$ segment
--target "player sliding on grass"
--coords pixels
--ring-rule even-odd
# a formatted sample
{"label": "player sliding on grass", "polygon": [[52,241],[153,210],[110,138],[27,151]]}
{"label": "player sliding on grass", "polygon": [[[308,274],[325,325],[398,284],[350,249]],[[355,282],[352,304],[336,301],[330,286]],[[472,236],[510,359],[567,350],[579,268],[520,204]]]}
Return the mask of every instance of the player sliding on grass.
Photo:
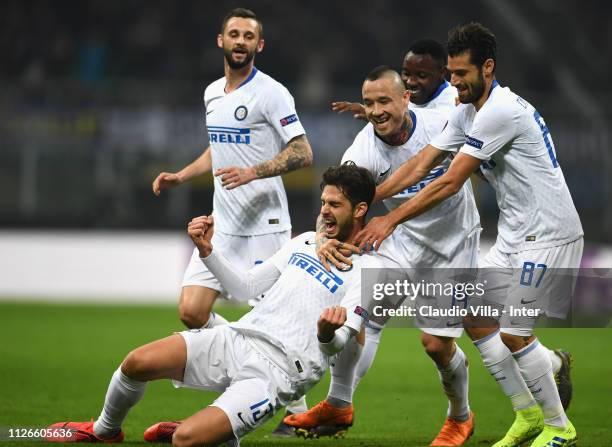
{"label": "player sliding on grass", "polygon": [[[516,302],[535,285],[523,277],[521,270],[537,267],[540,279],[537,284],[541,295],[553,284],[542,272],[546,269],[557,268],[577,269],[580,264],[583,245],[582,227],[557,159],[550,133],[543,119],[533,106],[507,88],[501,87],[495,79],[496,59],[496,40],[491,31],[479,24],[473,23],[451,30],[448,42],[448,68],[451,74],[451,83],[457,88],[461,104],[453,113],[445,130],[415,157],[407,162],[377,189],[377,199],[384,199],[418,183],[424,175],[452,152],[455,156],[447,172],[429,184],[411,199],[383,217],[373,218],[357,238],[361,246],[379,246],[401,223],[410,221],[453,198],[475,170],[482,166],[484,175],[495,190],[500,212],[497,241],[485,258],[485,266],[506,269],[511,278],[509,289],[500,296],[487,293],[486,298],[507,306],[538,305],[538,299]],[[501,330],[496,327],[482,327],[481,321],[467,330],[479,351],[488,370],[494,376],[513,405],[516,415],[515,421],[503,439],[496,443],[494,447],[514,447],[534,438],[533,447],[574,446],[577,438],[575,429],[565,414],[562,402],[553,377],[553,370],[569,371],[567,355],[562,359],[544,347],[533,335],[534,318],[520,325],[505,316],[500,320]],[[466,323],[475,323],[473,318]]]}
{"label": "player sliding on grass", "polygon": [[[312,164],[312,151],[296,111],[293,98],[286,88],[254,66],[255,56],[265,48],[261,22],[251,10],[236,7],[223,20],[217,42],[224,55],[224,76],[210,84],[205,91],[206,123],[210,145],[199,158],[177,173],[161,172],[153,182],[153,192],[158,196],[163,189],[178,185],[212,170],[214,174],[214,215],[216,220],[215,245],[223,248],[229,260],[240,268],[247,269],[271,256],[290,239],[291,225],[286,195],[280,175]],[[195,249],[184,275],[179,304],[179,317],[188,328],[208,328],[228,323],[223,317],[211,311],[217,296],[231,296],[209,269],[201,263]],[[304,411],[307,407],[304,399],[287,407],[290,412]]]}
{"label": "player sliding on grass", "polygon": [[[264,423],[281,407],[303,395],[321,379],[333,358],[361,329],[361,318],[353,312],[361,302],[361,267],[379,268],[383,266],[374,255],[359,256],[349,271],[327,271],[316,258],[314,232],[305,233],[291,240],[269,259],[245,272],[235,268],[225,257],[223,251],[213,247],[213,220],[211,216],[194,218],[188,225],[188,232],[197,248],[201,260],[230,292],[246,300],[267,291],[263,300],[252,310],[236,322],[206,330],[188,330],[137,348],[128,355],[112,377],[101,414],[95,422],[62,422],[49,427],[73,429],[72,437],[48,439],[60,442],[121,442],[124,437],[121,426],[130,409],[142,398],[148,381],[171,378],[177,385],[224,392],[211,405],[179,423],[157,423],[145,431],[145,439],[154,442],[171,442],[176,446],[217,445],[225,442],[237,446],[241,437]],[[321,213],[330,224],[327,228],[328,237],[351,243],[361,229],[375,190],[374,182],[368,170],[348,165],[329,168],[322,176]]]}
{"label": "player sliding on grass", "polygon": [[[421,150],[431,139],[443,130],[448,117],[435,108],[411,108],[409,104],[410,95],[397,72],[384,65],[373,70],[363,82],[362,93],[365,113],[369,122],[357,136],[342,158],[343,162],[351,161],[365,168],[381,183]],[[476,268],[480,228],[479,219],[470,184],[465,184],[453,199],[411,221],[399,226],[379,251],[388,269],[430,270],[436,268]],[[447,416],[439,433],[432,442],[432,446],[461,446],[474,432],[474,419],[468,401],[468,377],[467,358],[455,341],[463,332],[458,320],[459,327],[430,328],[425,321],[419,321],[423,346],[436,365],[441,383],[448,400]],[[383,327],[369,322],[365,330],[365,345],[361,354],[357,343],[342,353],[331,370],[332,380],[327,399],[305,413],[286,417],[284,423],[303,430],[297,432],[310,436],[335,433],[346,429],[353,421],[352,397],[358,383],[372,365]],[[428,171],[428,178],[417,187],[403,191],[383,202],[390,211],[413,198],[419,189],[443,174],[448,168],[451,160],[445,160]],[[334,262],[338,241],[329,241],[321,246],[318,253],[323,263]],[[322,215],[317,230],[325,237],[325,219]],[[420,306],[423,300],[432,298],[418,297]],[[418,282],[422,277],[412,277],[413,282]]]}

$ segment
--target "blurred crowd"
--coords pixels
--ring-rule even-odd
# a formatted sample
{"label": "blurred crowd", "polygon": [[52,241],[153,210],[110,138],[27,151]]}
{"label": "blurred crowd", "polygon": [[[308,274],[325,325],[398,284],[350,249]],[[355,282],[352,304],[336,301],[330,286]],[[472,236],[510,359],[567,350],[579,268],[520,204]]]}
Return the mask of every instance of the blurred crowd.
{"label": "blurred crowd", "polygon": [[[455,24],[477,19],[491,27],[498,36],[500,55],[499,68],[517,90],[557,90],[559,81],[554,75],[560,64],[567,64],[565,76],[575,75],[586,89],[605,84],[609,60],[602,55],[612,54],[612,34],[610,5],[590,0],[579,3],[535,0],[529,2],[481,1],[404,2],[400,0],[308,1],[249,0],[240,4],[254,9],[263,21],[267,47],[260,57],[264,69],[290,86],[298,99],[308,105],[319,105],[335,93],[359,85],[365,72],[382,63],[399,66],[404,50],[416,39],[428,37],[444,41],[448,30]],[[119,102],[126,100],[125,93],[135,89],[122,87],[122,80],[140,80],[147,85],[153,80],[175,86],[175,94],[162,97],[164,101],[179,103],[200,101],[176,84],[186,83],[203,84],[221,75],[221,57],[214,43],[223,14],[236,5],[235,1],[166,0],[57,0],[6,0],[0,3],[1,45],[0,77],[29,92],[29,100],[59,99],[51,90],[55,82],[75,81],[80,86],[63,92],[65,102],[96,91]],[[149,88],[147,94],[140,94],[136,101],[158,102],[159,89]]]}
{"label": "blurred crowd", "polygon": [[[462,22],[480,21],[495,31],[498,41],[497,79],[533,103],[546,119],[557,147],[558,156],[584,222],[587,240],[612,240],[612,211],[606,205],[612,198],[612,184],[605,179],[612,173],[610,101],[612,97],[608,76],[612,46],[612,4],[586,0],[581,2],[481,0],[418,2],[395,0],[259,1],[149,0],[3,0],[0,5],[0,177],[0,201],[0,226],[33,226],[140,227],[175,228],[189,213],[199,212],[210,203],[211,182],[198,183],[156,201],[150,195],[150,182],[154,173],[178,167],[198,156],[206,141],[202,96],[205,86],[222,75],[222,55],[215,43],[222,19],[228,10],[239,5],[253,9],[263,21],[266,46],[255,62],[259,68],[284,83],[291,90],[315,152],[316,170],[335,162],[361,126],[349,117],[334,117],[328,104],[335,99],[359,100],[363,76],[380,63],[399,68],[406,49],[415,39],[431,38],[444,42],[449,29]],[[316,205],[316,181],[308,191],[309,180],[289,181],[287,191]],[[484,187],[478,194],[484,220],[495,221],[495,200]],[[309,216],[294,216],[294,222],[312,220]]]}

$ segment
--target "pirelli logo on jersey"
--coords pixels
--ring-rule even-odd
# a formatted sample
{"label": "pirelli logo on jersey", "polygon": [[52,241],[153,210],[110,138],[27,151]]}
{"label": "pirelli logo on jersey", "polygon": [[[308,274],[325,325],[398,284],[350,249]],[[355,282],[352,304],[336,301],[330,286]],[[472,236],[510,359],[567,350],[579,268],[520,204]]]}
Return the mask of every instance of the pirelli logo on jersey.
{"label": "pirelli logo on jersey", "polygon": [[400,198],[406,198],[414,196],[428,184],[437,178],[441,176],[446,172],[445,168],[441,167],[433,170],[417,184],[412,186],[397,194],[393,197]]}
{"label": "pirelli logo on jersey", "polygon": [[466,135],[466,144],[470,146],[474,147],[479,150],[482,149],[483,145],[484,145],[483,141],[477,139],[468,135]]}
{"label": "pirelli logo on jersey", "polygon": [[240,128],[217,126],[208,126],[207,128],[209,135],[209,143],[222,143],[245,144],[250,144],[251,139],[250,129],[246,128]]}
{"label": "pirelli logo on jersey", "polygon": [[333,294],[337,291],[338,287],[343,284],[343,280],[338,276],[331,272],[328,272],[318,260],[310,256],[303,253],[293,253],[288,263],[289,265],[293,265],[303,270],[311,276]]}

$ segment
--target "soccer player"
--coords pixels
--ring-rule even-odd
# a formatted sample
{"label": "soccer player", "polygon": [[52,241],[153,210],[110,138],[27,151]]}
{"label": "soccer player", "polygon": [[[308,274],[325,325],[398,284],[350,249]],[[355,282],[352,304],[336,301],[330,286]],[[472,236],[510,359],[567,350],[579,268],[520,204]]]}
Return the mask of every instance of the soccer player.
{"label": "soccer player", "polygon": [[[75,430],[64,438],[54,438],[58,442],[120,442],[124,437],[121,426],[128,412],[143,396],[148,381],[170,378],[177,385],[224,392],[211,405],[179,423],[157,423],[145,432],[145,439],[154,442],[172,442],[175,446],[216,445],[226,442],[236,446],[242,436],[263,424],[281,407],[303,395],[321,379],[333,358],[360,330],[363,321],[354,311],[361,303],[361,268],[379,268],[383,265],[375,255],[367,254],[356,259],[350,271],[327,271],[316,258],[313,232],[307,232],[289,241],[274,255],[248,271],[241,270],[225,256],[225,250],[214,245],[214,224],[212,216],[202,216],[189,222],[188,231],[198,251],[198,257],[229,291],[245,300],[267,291],[262,301],[238,321],[206,330],[188,330],[137,348],[128,355],[112,377],[101,414],[95,422],[68,422],[54,424],[50,427]],[[367,170],[349,164],[329,168],[322,176],[321,213],[330,224],[326,229],[328,236],[349,243],[361,228],[375,191],[375,182]]]}
{"label": "soccer player", "polygon": [[[550,133],[542,117],[532,105],[506,87],[502,87],[495,78],[496,60],[496,40],[492,32],[480,24],[472,23],[455,29],[449,33],[448,48],[451,83],[457,88],[461,104],[453,113],[445,130],[415,157],[406,163],[390,178],[377,188],[377,198],[389,197],[418,182],[424,173],[454,152],[455,156],[447,171],[420,191],[414,198],[382,217],[372,219],[358,237],[360,245],[374,244],[377,248],[400,223],[410,221],[453,198],[476,168],[482,165],[484,174],[495,191],[500,212],[497,241],[485,258],[485,266],[508,269],[514,276],[504,305],[521,307],[515,300],[534,285],[522,278],[521,272],[537,266],[540,280],[545,268],[579,268],[583,246],[583,230],[557,158]],[[515,421],[503,439],[496,443],[494,447],[513,447],[534,438],[533,447],[576,444],[576,431],[565,413],[552,373],[559,368],[569,370],[567,356],[562,359],[544,347],[533,334],[533,323],[519,327],[506,317],[501,317],[501,331],[496,327],[465,327],[481,354],[485,365],[511,401],[516,414]],[[549,286],[545,276],[542,288]]]}
{"label": "soccer player", "polygon": [[[158,196],[162,189],[175,186],[210,171],[214,173],[214,198],[213,213],[216,219],[215,244],[223,248],[231,262],[246,269],[275,253],[290,237],[291,226],[286,195],[280,175],[310,165],[312,161],[312,151],[295,109],[293,98],[284,86],[254,67],[255,55],[263,50],[264,44],[261,22],[252,11],[240,7],[229,12],[223,20],[217,44],[224,52],[224,76],[208,86],[205,91],[206,122],[210,145],[199,158],[176,173],[161,172],[153,182],[153,192]],[[228,295],[218,280],[199,259],[195,249],[184,275],[179,305],[180,318],[188,328],[207,328],[228,322],[210,311],[218,295]]]}
{"label": "soccer player", "polygon": [[[403,59],[401,76],[406,88],[410,93],[410,108],[414,110],[418,108],[435,109],[447,115],[454,109],[457,96],[457,90],[450,85],[446,79],[447,72],[446,68],[447,56],[443,45],[432,39],[423,39],[412,44]],[[332,102],[332,110],[342,113],[348,111],[357,119],[367,120],[364,106],[359,103],[353,103],[345,101]]]}
{"label": "soccer player", "polygon": [[[410,92],[406,90],[399,74],[386,66],[375,68],[366,78],[361,89],[365,111],[369,122],[357,136],[342,158],[342,162],[351,161],[371,172],[378,183],[389,177],[406,161],[412,158],[435,136],[446,126],[446,118],[436,110],[421,108],[409,108]],[[479,217],[470,185],[466,183],[453,199],[413,220],[399,226],[379,252],[387,260],[386,267],[408,269],[459,268],[476,268],[480,228]],[[473,432],[473,417],[468,400],[468,372],[466,356],[454,340],[462,334],[462,327],[423,328],[421,339],[426,351],[436,364],[441,382],[449,401],[447,417],[438,435],[432,442],[433,446],[461,446]],[[354,354],[347,350],[340,357],[332,369],[332,380],[328,398],[305,413],[285,418],[285,423],[315,433],[334,433],[334,427],[342,431],[352,424],[353,416],[352,397],[356,384],[371,366],[380,338],[382,326],[368,325],[366,329],[366,340],[363,354],[357,365],[359,347],[353,346]],[[450,160],[445,160],[430,169],[427,176],[417,187],[407,189],[384,201],[386,208],[392,210],[411,200],[418,191],[448,170]],[[334,263],[334,252],[339,243],[330,241],[329,247],[322,246],[318,255]],[[319,230],[325,235],[325,227],[330,224],[321,216]]]}

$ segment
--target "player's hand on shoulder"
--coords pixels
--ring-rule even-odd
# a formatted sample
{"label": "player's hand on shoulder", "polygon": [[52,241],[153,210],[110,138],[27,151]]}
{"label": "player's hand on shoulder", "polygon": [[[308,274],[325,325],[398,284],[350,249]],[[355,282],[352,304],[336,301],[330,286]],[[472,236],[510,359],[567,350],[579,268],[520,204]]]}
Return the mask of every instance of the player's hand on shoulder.
{"label": "player's hand on shoulder", "polygon": [[346,101],[338,101],[330,103],[332,110],[340,114],[345,112],[349,112],[353,114],[353,118],[361,120],[366,120],[365,109],[363,105],[359,103],[354,103]]}
{"label": "player's hand on shoulder", "polygon": [[182,180],[178,174],[176,173],[161,172],[155,179],[152,184],[152,188],[153,192],[156,196],[159,196],[162,189],[164,189],[181,184]]}
{"label": "player's hand on shoulder", "polygon": [[233,189],[248,183],[257,178],[256,172],[254,167],[243,168],[235,167],[228,167],[217,169],[214,174],[217,178],[219,175],[223,187],[229,190]]}
{"label": "player's hand on shoulder", "polygon": [[333,239],[326,239],[323,241],[317,241],[317,249],[316,254],[320,261],[327,271],[331,271],[331,267],[330,264],[332,264],[339,270],[345,270],[351,266],[352,262],[350,258],[351,254],[359,254],[360,252],[359,248],[351,244]]}
{"label": "player's hand on shoulder", "polygon": [[201,216],[194,218],[189,222],[187,230],[190,237],[198,249],[201,257],[208,257],[212,251],[212,245],[211,240],[214,233],[214,220],[212,215],[208,216]]}
{"label": "player's hand on shoulder", "polygon": [[336,330],[343,326],[347,319],[347,309],[341,306],[334,306],[323,310],[317,323],[317,333],[319,341],[326,343],[330,342],[333,338]]}
{"label": "player's hand on shoulder", "polygon": [[378,251],[383,241],[392,234],[396,227],[386,215],[382,216],[373,217],[361,231],[357,235],[355,238],[355,242],[360,249],[367,251],[374,250]]}

